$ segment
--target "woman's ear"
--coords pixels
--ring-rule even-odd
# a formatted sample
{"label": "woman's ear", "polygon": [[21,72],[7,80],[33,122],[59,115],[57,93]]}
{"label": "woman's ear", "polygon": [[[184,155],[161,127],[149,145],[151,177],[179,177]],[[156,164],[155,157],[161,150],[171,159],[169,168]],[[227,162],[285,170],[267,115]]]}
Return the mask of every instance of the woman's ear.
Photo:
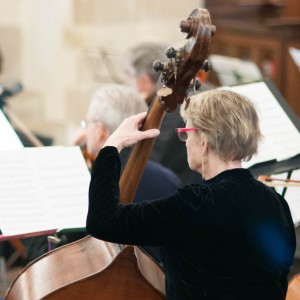
{"label": "woman's ear", "polygon": [[206,136],[205,138],[202,134],[201,143],[201,149],[203,154],[208,152],[209,146],[209,144],[206,138]]}

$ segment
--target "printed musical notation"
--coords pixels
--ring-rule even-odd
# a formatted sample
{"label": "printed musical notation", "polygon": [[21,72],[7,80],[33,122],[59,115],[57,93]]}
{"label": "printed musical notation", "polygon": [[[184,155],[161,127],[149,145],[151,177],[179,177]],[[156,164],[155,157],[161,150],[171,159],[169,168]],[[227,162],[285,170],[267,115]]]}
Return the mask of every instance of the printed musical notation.
{"label": "printed musical notation", "polygon": [[55,229],[84,228],[86,218],[88,203],[88,188],[90,179],[90,175],[79,147],[35,147],[33,148],[24,148],[19,150],[5,151],[1,151],[0,162],[0,227],[3,235],[10,236]]}

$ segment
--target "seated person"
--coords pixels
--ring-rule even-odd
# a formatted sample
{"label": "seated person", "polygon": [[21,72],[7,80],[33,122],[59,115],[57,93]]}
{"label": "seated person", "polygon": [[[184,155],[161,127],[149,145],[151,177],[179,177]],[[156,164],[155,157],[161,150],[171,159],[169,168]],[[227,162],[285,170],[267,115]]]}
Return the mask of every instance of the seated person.
{"label": "seated person", "polygon": [[[99,88],[93,95],[87,112],[86,129],[86,145],[87,151],[90,157],[96,157],[98,153],[108,138],[122,122],[126,118],[134,114],[147,111],[147,105],[139,95],[130,87],[115,84],[111,84]],[[135,196],[134,202],[139,202],[143,200],[150,200],[170,195],[181,185],[181,181],[174,172],[156,162],[149,160],[146,165],[141,181]],[[156,261],[161,262],[158,248],[152,247],[143,247]],[[129,152],[128,149],[124,149],[121,154],[121,162],[123,167]]]}

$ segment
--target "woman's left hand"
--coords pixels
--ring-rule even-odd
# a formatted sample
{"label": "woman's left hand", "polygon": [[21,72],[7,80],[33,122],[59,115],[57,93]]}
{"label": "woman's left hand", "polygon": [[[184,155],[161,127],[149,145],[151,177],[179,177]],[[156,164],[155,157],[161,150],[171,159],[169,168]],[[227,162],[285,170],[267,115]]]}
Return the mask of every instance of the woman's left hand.
{"label": "woman's left hand", "polygon": [[143,111],[143,113],[138,114],[125,119],[117,129],[113,133],[107,140],[103,147],[108,146],[113,146],[117,148],[120,153],[123,148],[128,147],[136,143],[141,140],[155,137],[159,135],[160,131],[157,129],[151,129],[144,131],[139,131],[142,125],[147,113]]}

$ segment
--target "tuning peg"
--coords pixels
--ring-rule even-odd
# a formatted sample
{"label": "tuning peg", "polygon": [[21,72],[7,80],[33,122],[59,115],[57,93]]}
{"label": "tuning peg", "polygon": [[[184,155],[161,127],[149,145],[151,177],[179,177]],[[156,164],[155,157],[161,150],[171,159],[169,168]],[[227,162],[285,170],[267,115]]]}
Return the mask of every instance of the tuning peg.
{"label": "tuning peg", "polygon": [[197,91],[201,88],[201,83],[199,79],[197,78],[195,78],[194,86],[194,90]]}
{"label": "tuning peg", "polygon": [[157,60],[153,62],[153,70],[157,72],[162,71],[163,69],[163,63],[161,61]]}
{"label": "tuning peg", "polygon": [[170,59],[174,58],[176,61],[176,62],[180,63],[183,59],[184,55],[184,49],[182,48],[178,48],[180,49],[176,50],[172,47],[169,47],[166,52],[166,56]]}
{"label": "tuning peg", "polygon": [[161,71],[163,72],[167,72],[169,70],[169,66],[168,62],[166,62],[164,63],[158,60],[157,60],[153,62],[153,70],[157,72]]}
{"label": "tuning peg", "polygon": [[166,52],[166,55],[169,59],[177,57],[176,56],[176,51],[173,47],[169,47]]}
{"label": "tuning peg", "polygon": [[211,65],[209,60],[205,60],[201,68],[203,70],[206,72],[208,72],[210,70],[211,66]]}

